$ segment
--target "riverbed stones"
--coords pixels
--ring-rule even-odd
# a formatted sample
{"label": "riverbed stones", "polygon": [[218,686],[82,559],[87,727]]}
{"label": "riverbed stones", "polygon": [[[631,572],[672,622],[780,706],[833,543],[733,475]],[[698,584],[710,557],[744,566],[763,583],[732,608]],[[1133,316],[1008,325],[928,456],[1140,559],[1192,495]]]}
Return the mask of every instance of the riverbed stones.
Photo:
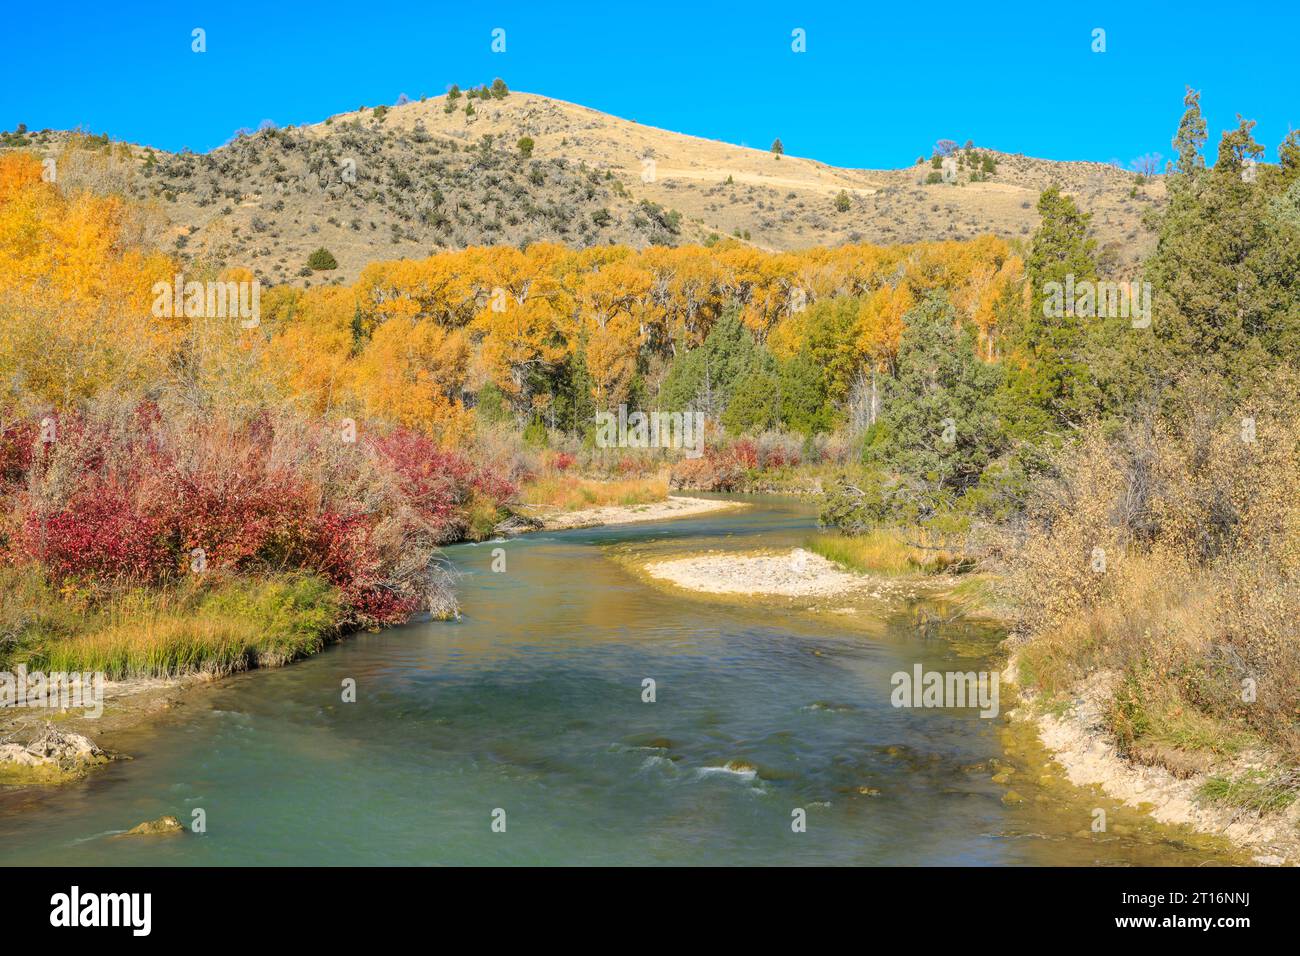
{"label": "riverbed stones", "polygon": [[891,582],[844,571],[822,556],[798,548],[790,552],[764,553],[716,552],[652,562],[644,568],[653,579],[663,580],[682,588],[707,593],[790,598],[825,598],[852,592],[865,592],[876,598],[895,587]]}

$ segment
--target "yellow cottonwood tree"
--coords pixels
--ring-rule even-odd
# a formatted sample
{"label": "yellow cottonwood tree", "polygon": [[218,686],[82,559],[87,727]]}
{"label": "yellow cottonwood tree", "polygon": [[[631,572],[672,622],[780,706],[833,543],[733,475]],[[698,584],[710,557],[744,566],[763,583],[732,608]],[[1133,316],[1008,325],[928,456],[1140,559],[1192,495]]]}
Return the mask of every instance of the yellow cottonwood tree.
{"label": "yellow cottonwood tree", "polygon": [[107,387],[125,394],[142,392],[165,375],[169,355],[179,341],[181,323],[152,316],[152,288],[157,281],[171,281],[176,265],[166,256],[137,246],[131,239],[131,210],[121,199],[82,192],[67,196],[55,185],[41,181],[41,165],[30,154],[12,153],[0,157],[0,374],[11,390],[20,389],[25,400],[65,409]]}
{"label": "yellow cottonwood tree", "polygon": [[449,329],[431,320],[415,321],[400,318],[387,321],[376,328],[367,346],[355,362],[355,393],[367,415],[427,432],[448,446],[463,442],[472,427],[471,413],[465,409],[460,395],[469,359],[468,336],[463,329]]}

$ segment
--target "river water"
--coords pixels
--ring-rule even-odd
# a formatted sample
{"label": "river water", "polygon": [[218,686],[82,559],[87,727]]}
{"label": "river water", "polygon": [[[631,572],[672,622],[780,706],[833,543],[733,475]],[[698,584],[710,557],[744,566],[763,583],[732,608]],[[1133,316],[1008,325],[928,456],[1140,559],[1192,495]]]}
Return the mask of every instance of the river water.
{"label": "river water", "polygon": [[[106,742],[132,756],[59,791],[0,797],[0,862],[7,864],[1195,864],[1223,860],[1214,848],[1058,782],[1004,719],[982,719],[976,710],[893,708],[890,675],[921,663],[926,670],[990,670],[997,629],[956,619],[928,632],[915,624],[918,608],[903,601],[849,613],[833,604],[813,611],[695,597],[649,584],[634,569],[640,558],[713,549],[783,548],[801,544],[815,525],[810,507],[768,498],[746,509],[675,521],[537,535],[447,550],[460,575],[461,621],[420,623],[350,638],[317,656],[281,669],[247,673],[194,692],[165,717]],[[200,809],[207,832],[167,837],[120,837],[122,830],[168,813],[189,824]],[[1005,803],[1009,787],[990,778],[1011,764],[1019,803]],[[1092,832],[1098,808],[1109,813],[1106,832]],[[343,683],[356,681],[356,702],[343,703]],[[642,701],[645,679],[655,681],[655,702]],[[495,548],[504,549],[505,571],[492,571]],[[807,823],[803,833],[791,828],[799,810]]]}

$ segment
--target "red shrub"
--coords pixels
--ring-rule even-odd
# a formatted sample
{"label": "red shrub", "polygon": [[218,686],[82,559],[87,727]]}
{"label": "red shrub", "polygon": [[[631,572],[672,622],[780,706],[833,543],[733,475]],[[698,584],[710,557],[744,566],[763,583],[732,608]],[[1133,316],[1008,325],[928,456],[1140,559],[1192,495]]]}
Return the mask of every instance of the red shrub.
{"label": "red shrub", "polygon": [[764,462],[764,468],[779,468],[789,466],[797,466],[801,460],[799,452],[791,449],[787,449],[777,445],[767,450]]}
{"label": "red shrub", "polygon": [[342,592],[354,621],[364,625],[397,624],[426,603],[449,604],[433,562],[438,541],[456,538],[463,531],[465,507],[474,496],[507,503],[518,491],[507,475],[454,452],[445,452],[423,435],[398,428],[362,447],[342,451],[302,422],[261,417],[244,427],[198,419],[169,427],[153,406],[143,405],[88,420],[73,418],[59,424],[58,440],[35,456],[33,426],[6,429],[0,436],[0,481],[26,481],[22,491],[13,491],[7,558],[43,562],[52,576],[158,583],[189,570],[193,549],[202,549],[208,570],[263,571],[310,570],[325,576]]}
{"label": "red shrub", "polygon": [[499,505],[504,505],[514,500],[518,493],[518,486],[502,473],[489,471],[485,469],[475,474],[471,484],[475,492]]}
{"label": "red shrub", "polygon": [[405,622],[420,606],[420,596],[398,586],[386,579],[384,562],[375,543],[372,522],[362,515],[344,515],[332,510],[327,510],[317,516],[303,542],[302,565],[323,575],[339,588],[358,623],[369,626],[380,626]]}
{"label": "red shrub", "polygon": [[292,475],[273,473],[252,466],[248,470],[227,472],[209,471],[175,477],[175,509],[171,517],[184,550],[202,549],[209,567],[242,570],[272,564],[305,519],[308,508],[302,488]]}
{"label": "red shrub", "polygon": [[126,578],[148,582],[159,582],[177,569],[177,550],[168,544],[165,523],[162,518],[143,509],[136,499],[132,488],[111,481],[87,484],[58,512],[47,515],[28,510],[15,545],[17,551],[42,562],[55,577],[95,577],[109,580]]}
{"label": "red shrub", "polygon": [[746,438],[738,440],[727,450],[722,454],[729,455],[737,464],[746,469],[753,470],[759,468],[759,457],[757,445],[750,439]]}
{"label": "red shrub", "polygon": [[695,459],[682,459],[674,465],[670,475],[670,487],[711,491],[734,491],[743,487],[747,469],[730,450],[718,451],[710,449],[702,457]]}
{"label": "red shrub", "polygon": [[427,436],[399,428],[372,442],[373,447],[398,476],[404,493],[418,513],[439,532],[445,532],[456,522],[460,509],[474,493],[500,504],[510,501],[517,493],[517,487],[504,472],[476,466],[462,454],[442,450]]}
{"label": "red shrub", "polygon": [[413,508],[436,529],[448,525],[466,498],[466,490],[473,476],[473,469],[470,463],[460,455],[443,451],[427,436],[400,428],[371,441],[372,446],[382,459],[398,476],[402,491]]}
{"label": "red shrub", "polygon": [[36,443],[39,436],[39,427],[33,422],[19,422],[0,430],[0,486],[10,486],[22,483],[34,460]]}

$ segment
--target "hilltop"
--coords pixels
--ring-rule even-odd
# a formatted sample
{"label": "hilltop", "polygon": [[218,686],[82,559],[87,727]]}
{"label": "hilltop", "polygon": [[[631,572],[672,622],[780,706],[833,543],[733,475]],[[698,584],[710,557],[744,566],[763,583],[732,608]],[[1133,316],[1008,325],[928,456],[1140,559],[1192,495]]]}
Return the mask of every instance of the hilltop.
{"label": "hilltop", "polygon": [[[206,154],[173,153],[137,146],[116,149],[115,186],[161,210],[161,243],[176,254],[220,266],[245,265],[269,282],[351,281],[369,261],[420,257],[465,246],[553,241],[577,246],[706,243],[727,235],[771,252],[863,241],[880,244],[969,238],[989,232],[1010,239],[1026,239],[1039,219],[1035,206],[1040,190],[1057,184],[1090,213],[1103,260],[1123,274],[1153,245],[1142,214],[1165,196],[1161,176],[1140,183],[1138,175],[1101,163],[1042,160],[979,147],[955,153],[961,162],[956,184],[939,182],[929,159],[896,170],[844,169],[805,158],[674,133],[539,95],[512,92],[502,98],[457,98],[448,112],[446,96],[337,114],[317,124],[245,134]],[[31,133],[27,147],[54,156],[68,133]],[[314,273],[305,266],[311,253],[322,246],[334,254],[338,269]]]}

